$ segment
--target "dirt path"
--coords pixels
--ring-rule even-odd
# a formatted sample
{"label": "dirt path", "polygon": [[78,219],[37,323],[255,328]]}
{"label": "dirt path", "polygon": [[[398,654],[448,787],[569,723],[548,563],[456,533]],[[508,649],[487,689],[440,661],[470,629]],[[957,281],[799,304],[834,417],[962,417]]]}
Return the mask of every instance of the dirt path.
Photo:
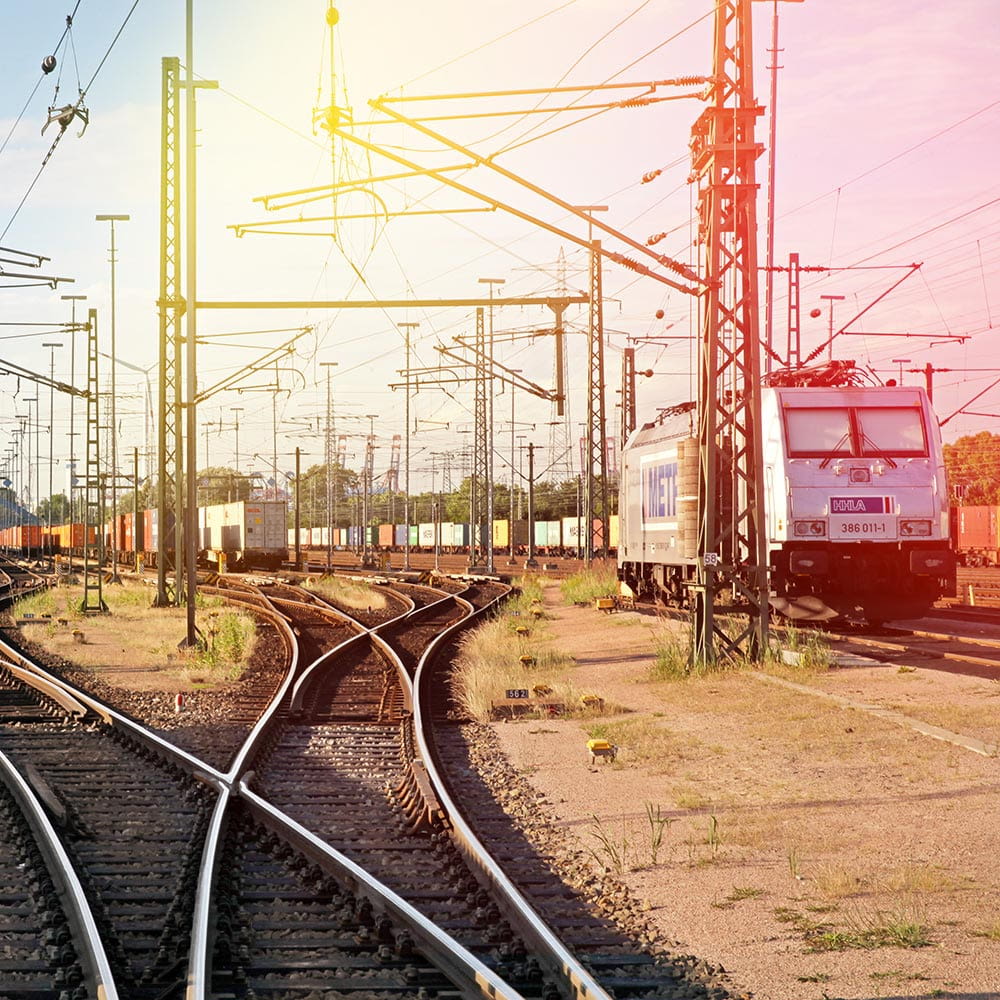
{"label": "dirt path", "polygon": [[[1000,897],[996,819],[1000,797],[997,761],[922,734],[889,719],[741,673],[677,682],[652,681],[654,619],[631,612],[606,616],[589,608],[561,607],[557,588],[546,590],[547,642],[576,658],[570,676],[576,687],[626,707],[621,714],[595,721],[535,720],[494,725],[511,759],[552,806],[554,820],[589,847],[604,865],[620,872],[666,936],[730,972],[735,984],[764,1000],[957,997],[978,1000],[1000,996]],[[839,669],[795,681],[855,701],[870,703],[994,743],[1000,742],[996,711],[1000,684],[891,665]],[[590,765],[585,743],[596,727],[622,748],[615,765]]]}

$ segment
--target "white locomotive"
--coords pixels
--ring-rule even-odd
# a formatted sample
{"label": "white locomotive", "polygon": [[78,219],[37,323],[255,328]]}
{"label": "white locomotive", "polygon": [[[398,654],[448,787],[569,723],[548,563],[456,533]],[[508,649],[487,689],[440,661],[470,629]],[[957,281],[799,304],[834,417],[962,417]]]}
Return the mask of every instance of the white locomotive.
{"label": "white locomotive", "polygon": [[[923,388],[890,386],[794,384],[809,380],[804,373],[786,373],[761,390],[761,417],[770,598],[773,610],[793,619],[862,618],[870,622],[922,616],[938,597],[955,594],[955,558],[949,539],[948,495],[938,423]],[[638,595],[680,605],[688,604],[696,569],[698,459],[697,414],[690,404],[632,432],[622,456],[618,577]],[[827,380],[847,373],[846,363],[823,370]]]}

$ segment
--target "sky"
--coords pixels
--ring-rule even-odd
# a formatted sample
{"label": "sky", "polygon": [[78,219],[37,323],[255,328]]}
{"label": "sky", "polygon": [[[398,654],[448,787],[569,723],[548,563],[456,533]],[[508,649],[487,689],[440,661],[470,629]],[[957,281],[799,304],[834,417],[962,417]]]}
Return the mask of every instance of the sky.
{"label": "sky", "polygon": [[[198,89],[198,300],[293,301],[466,298],[490,294],[483,278],[496,278],[493,323],[498,361],[544,388],[553,385],[553,349],[549,308],[499,305],[507,297],[582,293],[589,285],[586,221],[482,165],[444,175],[563,232],[565,237],[501,210],[472,212],[485,203],[426,177],[363,184],[283,211],[266,211],[261,196],[401,172],[398,163],[314,128],[314,110],[335,103],[352,117],[355,135],[425,169],[469,162],[406,124],[387,124],[370,99],[665,80],[711,72],[711,0],[593,0],[340,3],[331,46],[326,0],[194,2],[193,63],[196,76],[219,86]],[[985,429],[1000,433],[1000,359],[994,327],[1000,314],[1000,183],[996,179],[1000,110],[994,71],[1000,38],[993,0],[916,5],[902,0],[779,2],[774,255],[777,266],[800,254],[802,355],[820,346],[834,321],[833,355],[914,384],[933,365],[934,400],[946,440]],[[70,293],[98,310],[101,350],[110,355],[110,225],[96,214],[129,214],[116,225],[116,439],[119,456],[155,442],[146,385],[156,390],[161,58],[185,51],[185,4],[178,0],[9,0],[0,12],[0,246],[45,256],[40,272],[74,279],[56,287],[0,288],[0,359],[70,381],[70,335],[51,325],[70,321]],[[412,368],[435,368],[445,348],[475,332],[474,308],[413,307],[408,309],[198,310],[198,384],[205,389],[297,335],[292,356],[207,401],[199,411],[199,465],[235,465],[238,421],[240,471],[290,470],[298,446],[304,468],[321,461],[328,375],[348,466],[359,468],[365,433],[375,430],[375,476],[388,471],[394,437],[405,440],[404,357],[403,323],[412,323]],[[645,106],[536,115],[535,108],[601,104],[638,94],[643,88],[389,104],[406,115],[490,114],[428,125],[570,205],[606,205],[593,216],[639,243],[664,232],[656,251],[693,264],[695,228],[688,139],[703,105],[696,86],[663,86],[655,94],[680,98]],[[606,261],[603,270],[609,432],[616,433],[622,348],[637,348],[639,419],[694,396],[696,305],[694,296]],[[557,420],[552,404],[505,388],[493,400],[500,477],[535,443],[537,469],[568,472],[562,445],[579,439],[586,416],[586,306],[568,308],[569,416]],[[412,491],[458,484],[472,439],[473,387],[465,368],[448,378],[421,374],[409,406]],[[39,453],[47,457],[49,397],[25,380],[0,376],[0,452],[10,444],[21,413],[40,411]],[[768,143],[773,2],[754,2],[753,47],[759,142]],[[44,127],[49,109],[75,102],[82,87],[90,123],[73,121],[40,171],[60,125]],[[52,449],[57,471],[69,459],[69,403],[54,399]],[[774,275],[774,348],[787,347],[787,275]],[[757,162],[760,261],[766,260],[767,153]],[[231,227],[275,222],[282,235]],[[57,69],[44,76],[40,63],[57,47]],[[83,336],[76,334],[75,377],[81,379]],[[339,222],[298,223],[296,216],[325,217],[337,211]],[[608,248],[637,252],[596,231]]]}

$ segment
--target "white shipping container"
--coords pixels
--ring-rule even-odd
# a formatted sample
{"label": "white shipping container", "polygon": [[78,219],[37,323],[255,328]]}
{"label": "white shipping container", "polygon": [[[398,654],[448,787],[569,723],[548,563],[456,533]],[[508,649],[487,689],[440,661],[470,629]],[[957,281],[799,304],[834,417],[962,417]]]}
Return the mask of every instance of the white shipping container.
{"label": "white shipping container", "polygon": [[564,517],[562,520],[562,545],[569,548],[574,548],[579,546],[581,535],[584,529],[583,527],[585,523],[583,518],[571,517]]}
{"label": "white shipping container", "polygon": [[232,503],[213,505],[199,509],[199,520],[204,548],[219,552],[235,553],[249,550],[277,552],[289,547],[289,536],[294,546],[294,528],[290,537],[286,525],[286,504],[282,501],[259,501],[255,502],[237,501]]}
{"label": "white shipping container", "polygon": [[422,547],[433,547],[435,540],[435,525],[432,521],[431,523],[421,523],[418,527],[418,544]]}

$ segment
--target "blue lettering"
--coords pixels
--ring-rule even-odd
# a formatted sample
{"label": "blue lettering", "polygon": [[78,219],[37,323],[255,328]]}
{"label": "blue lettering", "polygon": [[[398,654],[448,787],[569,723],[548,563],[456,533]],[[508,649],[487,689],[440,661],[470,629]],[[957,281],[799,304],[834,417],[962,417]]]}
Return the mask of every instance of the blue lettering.
{"label": "blue lettering", "polygon": [[677,481],[677,462],[671,462],[652,465],[647,465],[642,468],[642,513],[644,519],[667,517],[673,517],[676,513]]}

